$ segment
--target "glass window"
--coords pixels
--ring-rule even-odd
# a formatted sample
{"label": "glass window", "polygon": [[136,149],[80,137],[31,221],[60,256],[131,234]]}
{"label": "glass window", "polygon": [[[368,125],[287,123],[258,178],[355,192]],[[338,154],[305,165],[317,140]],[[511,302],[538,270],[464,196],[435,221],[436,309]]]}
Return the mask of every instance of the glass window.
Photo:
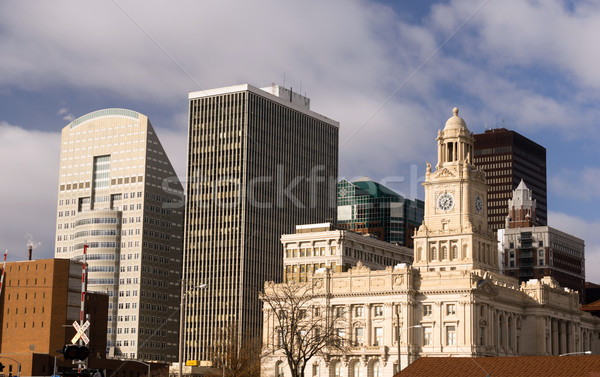
{"label": "glass window", "polygon": [[372,374],[373,377],[381,377],[381,367],[379,362],[377,361],[373,363],[373,367]]}
{"label": "glass window", "polygon": [[447,326],[446,329],[446,344],[449,345],[456,345],[456,327],[454,326]]}
{"label": "glass window", "polygon": [[424,327],[423,330],[423,345],[426,346],[432,345],[432,327]]}
{"label": "glass window", "polygon": [[358,317],[362,317],[363,315],[363,308],[364,310],[363,306],[356,306],[355,309],[355,316]]}
{"label": "glass window", "polygon": [[361,346],[363,345],[364,329],[362,328],[355,328],[355,345],[357,346]]}
{"label": "glass window", "polygon": [[446,307],[446,314],[449,315],[455,315],[456,313],[456,308],[455,304],[447,304]]}
{"label": "glass window", "polygon": [[375,306],[374,307],[374,315],[377,316],[383,316],[383,306],[381,305],[377,305]]}
{"label": "glass window", "polygon": [[423,305],[423,316],[430,316],[432,313],[432,305],[428,304],[427,305]]}
{"label": "glass window", "polygon": [[360,371],[360,363],[359,361],[355,361],[352,368],[352,377],[359,377],[361,376]]}
{"label": "glass window", "polygon": [[375,336],[374,342],[374,346],[382,346],[383,344],[383,328],[381,327],[375,327],[374,330],[374,338]]}

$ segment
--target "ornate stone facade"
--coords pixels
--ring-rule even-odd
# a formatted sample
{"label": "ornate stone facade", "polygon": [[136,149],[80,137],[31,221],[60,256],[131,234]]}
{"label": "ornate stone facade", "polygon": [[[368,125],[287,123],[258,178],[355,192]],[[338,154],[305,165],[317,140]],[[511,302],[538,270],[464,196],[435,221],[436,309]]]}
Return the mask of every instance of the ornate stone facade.
{"label": "ornate stone facade", "polygon": [[[600,320],[579,310],[578,293],[559,286],[550,276],[521,283],[516,279],[500,274],[496,254],[497,242],[487,223],[485,173],[472,164],[473,137],[455,108],[454,114],[438,134],[438,163],[433,173],[428,162],[425,184],[425,215],[423,224],[415,234],[414,265],[401,264],[381,270],[372,270],[360,264],[346,272],[338,272],[322,269],[314,273],[308,283],[312,288],[312,306],[323,308],[326,313],[344,313],[346,326],[341,332],[346,335],[349,348],[347,353],[326,352],[309,360],[306,376],[334,376],[338,377],[391,376],[398,370],[398,361],[403,368],[421,356],[496,356],[553,355],[591,350],[595,354],[600,353]],[[281,351],[273,351],[263,361],[262,376],[289,376],[285,357]],[[278,325],[265,307],[263,342],[266,351],[275,341]]]}

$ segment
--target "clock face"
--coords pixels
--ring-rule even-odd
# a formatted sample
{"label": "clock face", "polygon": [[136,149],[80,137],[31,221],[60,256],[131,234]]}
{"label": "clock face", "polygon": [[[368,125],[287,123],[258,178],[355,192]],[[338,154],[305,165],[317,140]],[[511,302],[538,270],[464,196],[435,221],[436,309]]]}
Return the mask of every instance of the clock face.
{"label": "clock face", "polygon": [[477,212],[477,213],[481,213],[483,209],[483,202],[482,198],[478,195],[476,195],[475,200],[475,208]]}
{"label": "clock face", "polygon": [[449,193],[444,193],[440,195],[439,195],[437,199],[437,207],[442,211],[448,211],[453,207],[454,203],[454,197]]}

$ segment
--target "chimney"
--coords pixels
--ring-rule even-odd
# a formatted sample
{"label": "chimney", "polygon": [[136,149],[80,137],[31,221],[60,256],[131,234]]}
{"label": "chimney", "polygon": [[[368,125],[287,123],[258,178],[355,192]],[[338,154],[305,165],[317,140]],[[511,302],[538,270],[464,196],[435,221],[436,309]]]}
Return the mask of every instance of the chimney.
{"label": "chimney", "polygon": [[32,245],[29,245],[28,248],[28,260],[31,261],[32,259],[32,252],[33,248]]}

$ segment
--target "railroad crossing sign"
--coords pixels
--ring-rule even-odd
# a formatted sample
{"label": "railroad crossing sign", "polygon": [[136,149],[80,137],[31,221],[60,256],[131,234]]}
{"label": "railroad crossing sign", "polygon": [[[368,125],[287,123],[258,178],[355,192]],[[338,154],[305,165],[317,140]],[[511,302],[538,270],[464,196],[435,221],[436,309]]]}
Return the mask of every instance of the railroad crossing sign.
{"label": "railroad crossing sign", "polygon": [[89,343],[89,339],[86,335],[85,332],[90,325],[90,321],[86,321],[81,327],[77,321],[75,321],[74,323],[73,321],[73,326],[77,332],[75,336],[72,338],[71,343],[74,344],[81,338],[86,345]]}

